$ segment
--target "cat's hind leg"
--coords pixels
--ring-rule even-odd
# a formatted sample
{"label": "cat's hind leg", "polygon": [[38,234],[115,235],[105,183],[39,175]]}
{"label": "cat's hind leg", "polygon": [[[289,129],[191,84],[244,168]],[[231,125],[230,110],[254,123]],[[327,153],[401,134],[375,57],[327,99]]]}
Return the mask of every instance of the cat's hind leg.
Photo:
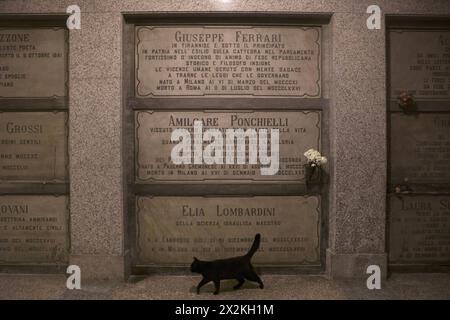
{"label": "cat's hind leg", "polygon": [[236,290],[240,288],[241,288],[245,281],[245,278],[244,277],[240,277],[235,279],[238,281],[238,282],[239,283],[232,288]]}
{"label": "cat's hind leg", "polygon": [[202,279],[197,286],[197,294],[201,293],[200,292],[200,289],[201,287],[211,281],[206,279],[207,278],[202,278]]}
{"label": "cat's hind leg", "polygon": [[215,295],[219,294],[220,290],[220,280],[214,280],[215,289],[214,294]]}
{"label": "cat's hind leg", "polygon": [[251,270],[250,270],[245,274],[245,278],[251,281],[253,281],[259,283],[259,286],[262,290],[264,287],[264,285],[261,279],[260,278],[253,269],[252,267]]}

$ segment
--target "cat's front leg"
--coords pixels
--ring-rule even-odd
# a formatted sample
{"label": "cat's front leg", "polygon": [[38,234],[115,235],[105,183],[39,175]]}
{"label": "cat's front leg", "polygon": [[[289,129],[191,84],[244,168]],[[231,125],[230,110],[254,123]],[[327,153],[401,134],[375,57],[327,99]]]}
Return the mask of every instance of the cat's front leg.
{"label": "cat's front leg", "polygon": [[197,286],[197,294],[199,294],[200,293],[200,289],[203,285],[207,284],[210,280],[205,279],[207,278],[202,278],[202,280],[200,282]]}
{"label": "cat's front leg", "polygon": [[219,294],[220,290],[220,280],[214,280],[215,289],[214,294],[215,295]]}

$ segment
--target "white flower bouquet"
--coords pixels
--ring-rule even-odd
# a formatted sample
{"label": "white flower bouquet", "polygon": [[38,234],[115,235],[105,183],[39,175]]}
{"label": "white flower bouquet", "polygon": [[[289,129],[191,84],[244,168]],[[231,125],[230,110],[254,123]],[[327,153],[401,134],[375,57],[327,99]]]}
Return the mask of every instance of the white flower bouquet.
{"label": "white flower bouquet", "polygon": [[307,159],[307,164],[312,167],[319,167],[327,163],[327,158],[321,155],[320,152],[314,149],[310,149],[304,153],[304,155]]}
{"label": "white flower bouquet", "polygon": [[310,149],[304,153],[304,155],[307,159],[307,163],[305,165],[305,173],[306,181],[307,183],[315,181],[319,181],[320,177],[320,170],[321,166],[327,163],[327,158],[323,156],[322,156],[320,152],[314,149]]}

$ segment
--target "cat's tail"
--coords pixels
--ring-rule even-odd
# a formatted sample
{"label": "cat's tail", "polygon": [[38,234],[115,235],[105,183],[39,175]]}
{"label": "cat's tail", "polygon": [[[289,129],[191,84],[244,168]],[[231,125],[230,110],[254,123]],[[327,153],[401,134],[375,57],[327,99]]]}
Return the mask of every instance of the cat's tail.
{"label": "cat's tail", "polygon": [[246,255],[247,257],[251,258],[258,249],[260,245],[260,242],[261,236],[259,233],[255,235],[255,238],[253,243],[250,249]]}

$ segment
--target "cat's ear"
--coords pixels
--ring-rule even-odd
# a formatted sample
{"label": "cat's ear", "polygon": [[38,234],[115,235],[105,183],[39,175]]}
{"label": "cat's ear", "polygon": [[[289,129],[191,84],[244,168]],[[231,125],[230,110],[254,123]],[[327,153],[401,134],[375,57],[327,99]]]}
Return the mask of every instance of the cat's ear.
{"label": "cat's ear", "polygon": [[198,261],[198,260],[195,256],[193,257],[194,261]]}

